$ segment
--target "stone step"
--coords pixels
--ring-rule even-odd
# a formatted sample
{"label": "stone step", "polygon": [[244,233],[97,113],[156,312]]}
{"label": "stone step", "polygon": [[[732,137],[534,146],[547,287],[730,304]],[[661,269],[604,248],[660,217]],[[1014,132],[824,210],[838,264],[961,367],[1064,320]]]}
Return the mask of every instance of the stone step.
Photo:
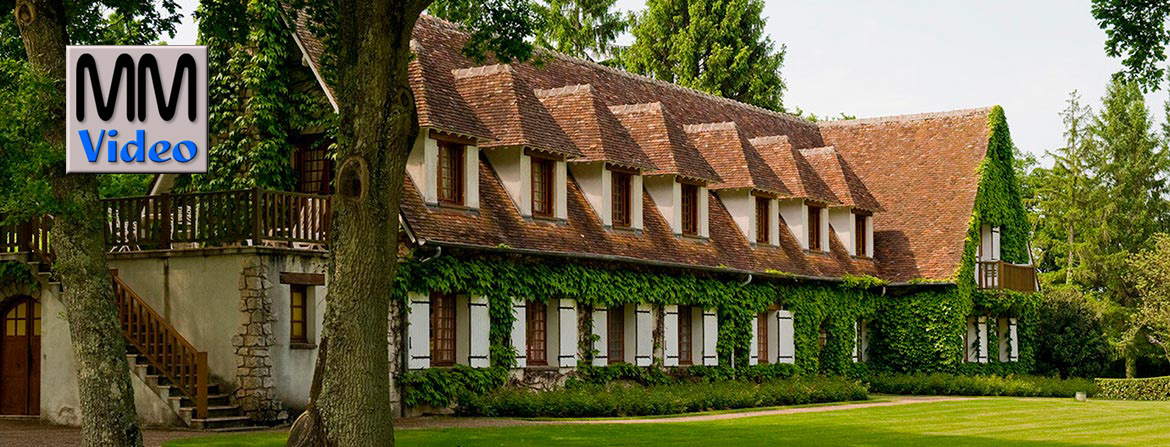
{"label": "stone step", "polygon": [[244,416],[229,416],[225,417],[211,417],[203,419],[191,419],[190,422],[192,428],[204,430],[214,430],[228,428],[238,428],[251,426],[252,422],[251,418]]}

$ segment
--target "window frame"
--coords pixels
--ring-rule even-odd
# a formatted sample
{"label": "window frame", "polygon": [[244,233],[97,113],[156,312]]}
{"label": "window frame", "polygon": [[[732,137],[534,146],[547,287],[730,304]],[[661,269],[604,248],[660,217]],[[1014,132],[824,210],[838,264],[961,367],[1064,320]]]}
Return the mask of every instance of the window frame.
{"label": "window frame", "polygon": [[[549,158],[534,156],[530,156],[530,195],[532,216],[543,218],[553,218],[555,214],[555,172],[557,160]],[[541,187],[538,193],[538,180]]]}
{"label": "window frame", "polygon": [[[309,299],[309,285],[305,284],[289,284],[290,316],[290,326],[289,339],[290,343],[295,343],[306,344],[310,343],[309,336],[309,328],[308,319],[309,307],[308,303]],[[299,308],[301,316],[298,320],[296,315]],[[297,329],[299,325],[301,335],[297,336]],[[296,302],[298,294],[300,297],[300,303]]]}
{"label": "window frame", "polygon": [[854,218],[855,222],[855,250],[856,256],[865,258],[870,257],[868,243],[868,215],[857,213]]}
{"label": "window frame", "polygon": [[[438,147],[438,160],[436,172],[437,198],[440,204],[459,206],[464,206],[466,198],[466,145],[444,140],[436,140]],[[445,162],[450,163],[449,174],[445,174]],[[450,176],[450,189],[445,184],[448,175]]]}
{"label": "window frame", "polygon": [[611,170],[611,220],[613,228],[629,228],[633,226],[633,173],[625,171],[615,170]]}
{"label": "window frame", "polygon": [[812,252],[824,252],[823,246],[824,230],[822,227],[822,216],[826,208],[813,205],[808,205],[808,250]]}
{"label": "window frame", "polygon": [[[430,299],[430,362],[432,367],[445,367],[454,366],[457,362],[457,345],[458,337],[456,304],[458,295],[451,293],[432,292]],[[449,327],[440,327],[440,322],[449,322]],[[449,342],[449,349],[441,345],[441,342]]]}
{"label": "window frame", "polygon": [[770,312],[759,313],[757,317],[757,329],[756,333],[757,341],[757,352],[758,364],[769,364],[768,353],[769,349],[768,342],[768,319]]}
{"label": "window frame", "polygon": [[607,364],[611,365],[624,362],[625,360],[625,310],[623,305],[618,307],[607,309],[607,338],[606,340]]}
{"label": "window frame", "polygon": [[772,244],[770,235],[771,231],[771,199],[765,197],[753,196],[755,200],[756,244]]}
{"label": "window frame", "polygon": [[526,362],[528,366],[548,366],[548,306],[545,302],[529,301],[526,306],[525,334],[526,344]]}
{"label": "window frame", "polygon": [[681,215],[680,224],[680,233],[687,236],[698,236],[700,230],[699,219],[701,214],[699,211],[700,202],[699,197],[701,186],[689,183],[680,183],[681,187],[680,196],[680,211]]}
{"label": "window frame", "polygon": [[693,345],[694,341],[693,328],[693,306],[679,305],[677,317],[679,322],[678,329],[678,341],[679,351],[678,362],[680,366],[688,366],[693,365]]}

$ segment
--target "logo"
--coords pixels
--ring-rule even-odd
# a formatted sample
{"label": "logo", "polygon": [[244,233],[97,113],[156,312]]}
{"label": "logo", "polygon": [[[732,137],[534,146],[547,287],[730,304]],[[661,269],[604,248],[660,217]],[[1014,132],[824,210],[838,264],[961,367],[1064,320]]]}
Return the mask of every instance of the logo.
{"label": "logo", "polygon": [[207,135],[208,93],[207,50],[205,46],[67,46],[66,105],[66,173],[207,173]]}

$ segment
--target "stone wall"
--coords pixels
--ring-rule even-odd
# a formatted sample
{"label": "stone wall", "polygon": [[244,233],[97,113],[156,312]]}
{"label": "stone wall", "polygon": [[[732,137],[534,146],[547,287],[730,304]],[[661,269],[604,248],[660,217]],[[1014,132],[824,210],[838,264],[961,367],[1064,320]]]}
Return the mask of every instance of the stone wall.
{"label": "stone wall", "polygon": [[256,421],[279,422],[287,419],[288,415],[278,397],[273,377],[270,348],[277,343],[272,329],[276,319],[272,311],[273,301],[269,293],[272,285],[269,279],[268,265],[257,255],[241,257],[241,272],[239,281],[241,322],[237,335],[231,339],[236,350],[237,364],[236,381],[238,385],[234,396],[244,413]]}

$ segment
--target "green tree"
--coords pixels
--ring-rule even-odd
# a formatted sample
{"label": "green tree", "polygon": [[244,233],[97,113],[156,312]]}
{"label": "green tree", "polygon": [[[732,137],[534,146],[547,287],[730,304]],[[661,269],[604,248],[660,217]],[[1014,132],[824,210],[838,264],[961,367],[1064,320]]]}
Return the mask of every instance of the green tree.
{"label": "green tree", "polygon": [[1106,33],[1107,39],[1104,46],[1109,57],[1122,57],[1126,71],[1118,73],[1115,77],[1136,82],[1147,91],[1157,90],[1165,74],[1163,65],[1166,60],[1166,47],[1170,40],[1170,32],[1165,25],[1170,16],[1170,0],[1093,0],[1092,12],[1099,25]]}
{"label": "green tree", "polygon": [[778,52],[773,42],[764,34],[763,1],[759,0],[648,0],[646,10],[633,16],[632,31],[636,41],[620,54],[620,64],[629,71],[776,111],[783,111],[783,94],[786,87],[780,74],[786,50],[782,44]]}
{"label": "green tree", "polygon": [[1044,375],[1058,374],[1063,377],[1100,377],[1106,372],[1113,357],[1113,350],[1105,335],[1104,324],[1090,305],[1082,292],[1076,287],[1064,285],[1048,288],[1038,309],[1036,333],[1036,356],[1037,372]]}
{"label": "green tree", "polygon": [[104,215],[99,199],[99,176],[82,174],[64,174],[65,131],[64,106],[65,48],[67,44],[146,43],[155,41],[162,33],[172,33],[178,18],[174,1],[127,0],[99,2],[76,2],[60,0],[18,0],[4,4],[14,13],[0,15],[0,74],[6,82],[0,83],[0,102],[6,112],[0,120],[1,170],[8,179],[2,198],[5,211],[24,216],[50,214],[55,218],[50,238],[57,257],[53,267],[63,287],[60,298],[65,309],[77,371],[83,443],[90,446],[134,446],[142,444],[127,361],[105,256],[104,220],[93,217]]}
{"label": "green tree", "polygon": [[628,28],[629,22],[619,13],[612,10],[615,0],[548,0],[535,3],[534,10],[543,18],[543,26],[536,30],[536,45],[569,55],[594,61],[604,60],[612,54],[614,40]]}
{"label": "green tree", "polygon": [[1140,297],[1140,303],[1132,317],[1128,334],[1131,339],[1144,336],[1150,344],[1161,348],[1166,359],[1170,361],[1170,234],[1159,234],[1154,237],[1152,246],[1136,254],[1129,262],[1133,270],[1137,290]]}
{"label": "green tree", "polygon": [[[372,0],[359,2],[319,0],[303,0],[294,5],[309,15],[309,23],[326,48],[324,76],[334,90],[339,110],[335,124],[337,169],[329,257],[330,290],[309,406],[291,428],[289,446],[392,446],[394,442],[390,403],[389,363],[399,355],[388,351],[389,322],[401,315],[401,303],[388,298],[397,264],[398,220],[408,153],[418,132],[417,113],[406,70],[413,57],[409,43],[416,22],[430,0]],[[474,4],[446,5],[455,11],[463,25],[472,31],[472,39],[463,50],[469,56],[507,61],[529,58],[533,50],[529,40],[535,19],[526,0],[491,0]]]}

